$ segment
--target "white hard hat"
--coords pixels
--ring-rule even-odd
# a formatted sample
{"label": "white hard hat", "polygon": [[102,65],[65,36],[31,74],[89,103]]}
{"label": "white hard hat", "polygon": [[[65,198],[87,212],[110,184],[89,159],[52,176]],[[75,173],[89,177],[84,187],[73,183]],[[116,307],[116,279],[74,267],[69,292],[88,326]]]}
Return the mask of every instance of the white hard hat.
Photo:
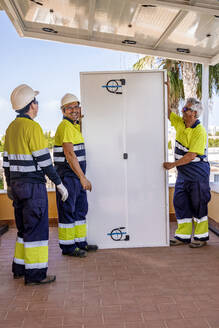
{"label": "white hard hat", "polygon": [[22,84],[15,88],[11,94],[11,101],[12,107],[14,110],[18,110],[22,109],[27,105],[33,100],[34,100],[35,96],[39,94],[39,91],[34,91],[32,88],[25,84]]}
{"label": "white hard hat", "polygon": [[79,102],[78,98],[75,95],[68,93],[64,95],[61,100],[61,108],[62,108],[67,105],[74,102]]}

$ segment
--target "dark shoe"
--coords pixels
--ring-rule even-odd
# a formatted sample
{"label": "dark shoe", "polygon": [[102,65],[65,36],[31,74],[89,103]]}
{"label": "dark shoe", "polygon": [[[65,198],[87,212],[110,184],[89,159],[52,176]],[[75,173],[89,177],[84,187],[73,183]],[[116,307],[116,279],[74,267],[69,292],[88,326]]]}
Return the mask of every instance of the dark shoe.
{"label": "dark shoe", "polygon": [[98,246],[96,245],[88,245],[82,248],[81,249],[88,252],[93,251],[97,251],[98,250]]}
{"label": "dark shoe", "polygon": [[55,281],[56,280],[56,276],[54,275],[48,275],[46,278],[38,282],[25,281],[25,285],[38,285],[51,283]]}
{"label": "dark shoe", "polygon": [[186,244],[186,243],[182,241],[175,238],[174,238],[170,240],[170,246],[177,246]]}
{"label": "dark shoe", "polygon": [[24,274],[14,274],[13,277],[15,279],[20,279],[24,277]]}
{"label": "dark shoe", "polygon": [[79,248],[76,248],[73,252],[69,253],[62,252],[63,255],[74,256],[74,257],[78,257],[82,258],[87,256],[87,252],[86,251]]}
{"label": "dark shoe", "polygon": [[204,241],[195,240],[189,244],[189,247],[192,248],[199,248],[207,245],[207,243],[208,242]]}

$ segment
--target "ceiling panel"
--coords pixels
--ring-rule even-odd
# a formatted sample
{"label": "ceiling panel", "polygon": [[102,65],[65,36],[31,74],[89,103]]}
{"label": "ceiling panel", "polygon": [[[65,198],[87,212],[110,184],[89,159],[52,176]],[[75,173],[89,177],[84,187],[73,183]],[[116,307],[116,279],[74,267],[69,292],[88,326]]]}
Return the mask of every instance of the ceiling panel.
{"label": "ceiling panel", "polygon": [[138,0],[0,0],[0,5],[6,12],[20,35],[65,42],[75,43],[139,53],[202,62],[214,63],[218,62],[219,52],[219,0],[209,0]]}
{"label": "ceiling panel", "polygon": [[176,49],[178,47],[189,48],[191,52],[197,53],[205,55],[209,55],[214,56],[219,45],[219,19],[214,16],[207,14],[203,14],[192,12],[190,12],[182,21],[170,35],[162,44],[162,47],[172,50]]}

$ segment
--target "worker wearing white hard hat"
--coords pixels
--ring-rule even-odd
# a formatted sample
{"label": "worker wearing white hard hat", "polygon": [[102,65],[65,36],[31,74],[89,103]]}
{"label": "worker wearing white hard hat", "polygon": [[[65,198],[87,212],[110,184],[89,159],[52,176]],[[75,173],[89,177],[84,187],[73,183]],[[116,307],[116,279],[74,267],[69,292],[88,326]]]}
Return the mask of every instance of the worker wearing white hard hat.
{"label": "worker wearing white hard hat", "polygon": [[175,232],[175,237],[169,241],[171,246],[188,245],[192,248],[199,248],[205,246],[209,240],[208,221],[208,203],[211,197],[209,184],[210,168],[206,153],[207,134],[199,119],[203,109],[200,101],[191,97],[187,99],[185,105],[182,109],[182,117],[171,111],[169,87],[169,83],[166,81],[168,94],[168,117],[172,125],[176,131],[175,154],[175,158],[174,162],[164,162],[162,166],[167,170],[177,167],[177,177],[173,199],[177,222],[178,226]]}
{"label": "worker wearing white hard hat", "polygon": [[88,251],[96,251],[98,247],[95,245],[88,245],[86,238],[86,215],[88,211],[87,190],[91,191],[92,187],[90,182],[86,177],[86,157],[84,141],[81,131],[81,109],[79,105],[80,103],[77,97],[70,93],[66,93],[61,100],[61,108],[63,115],[63,119],[58,127],[55,135],[54,158],[54,163],[58,173],[60,175],[62,182],[68,190],[69,196],[65,203],[61,202],[60,196],[57,192],[57,200],[59,223],[59,244],[63,255],[85,257]]}
{"label": "worker wearing white hard hat", "polygon": [[16,118],[9,126],[6,132],[5,140],[3,165],[7,182],[9,198],[13,200],[14,212],[16,224],[18,230],[12,269],[15,279],[24,277],[26,285],[44,284],[55,281],[55,275],[47,275],[48,261],[48,204],[45,175],[54,182],[61,196],[63,202],[67,199],[68,193],[56,171],[53,165],[43,132],[39,124],[34,121],[38,111],[38,102],[35,98],[39,93],[26,84],[22,84],[13,90],[11,97],[11,101],[12,107],[18,114]]}

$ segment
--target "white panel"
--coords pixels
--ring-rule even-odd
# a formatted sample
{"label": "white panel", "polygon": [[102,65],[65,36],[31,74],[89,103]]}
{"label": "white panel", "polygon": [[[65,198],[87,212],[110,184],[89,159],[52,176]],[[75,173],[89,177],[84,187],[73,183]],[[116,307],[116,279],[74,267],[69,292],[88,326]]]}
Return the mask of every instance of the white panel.
{"label": "white panel", "polygon": [[[145,246],[166,246],[168,238],[166,196],[166,176],[161,164],[165,159],[165,128],[163,82],[163,72],[144,73],[128,72],[111,73],[81,73],[81,94],[82,106],[85,117],[83,134],[85,138],[88,162],[87,176],[93,184],[93,190],[88,196],[89,203],[88,224],[88,236],[89,242],[98,244],[100,248],[134,247]],[[126,79],[126,85],[119,89],[123,94],[112,94],[102,87],[110,79]],[[115,241],[108,235],[114,228],[126,227],[120,231],[124,234],[121,241]],[[128,152],[128,159],[124,160],[122,154]],[[130,236],[130,240],[124,241],[126,235]]]}
{"label": "white panel", "polygon": [[110,74],[89,74],[87,75],[81,75],[81,96],[83,112],[85,114],[83,135],[85,136],[88,162],[87,169],[87,175],[93,185],[93,191],[88,194],[89,205],[88,222],[88,239],[96,242],[100,248],[112,247],[112,239],[106,234],[111,232],[112,228],[116,226],[122,226],[125,222],[125,196],[124,161],[122,157],[123,151],[123,132],[122,128],[123,116],[121,102],[122,104],[122,96],[111,94],[101,87],[114,76]]}
{"label": "white panel", "polygon": [[140,246],[150,245],[151,246],[166,245],[166,221],[165,172],[162,166],[165,158],[165,137],[164,99],[163,90],[163,72],[159,73],[151,73],[139,74],[137,73],[129,74],[127,85],[127,127],[128,175],[128,208],[130,240],[133,245]]}

